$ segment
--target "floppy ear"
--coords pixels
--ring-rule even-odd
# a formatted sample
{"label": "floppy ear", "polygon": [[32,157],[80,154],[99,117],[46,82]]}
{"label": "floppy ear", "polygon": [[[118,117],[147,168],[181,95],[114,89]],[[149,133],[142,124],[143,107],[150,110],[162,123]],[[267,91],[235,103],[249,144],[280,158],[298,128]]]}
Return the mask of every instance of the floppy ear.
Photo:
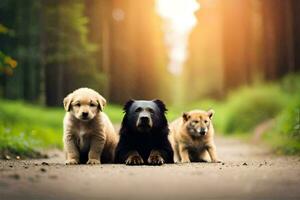
{"label": "floppy ear", "polygon": [[189,121],[187,120],[191,117],[190,116],[188,112],[184,112],[182,115],[182,119],[183,117],[184,121]]}
{"label": "floppy ear", "polygon": [[168,110],[167,109],[163,101],[162,101],[158,99],[152,101],[158,106],[160,110],[164,113]]}
{"label": "floppy ear", "polygon": [[98,108],[100,111],[104,111],[103,110],[106,105],[106,100],[103,96],[102,97],[99,93],[96,98],[98,99],[96,100],[98,104]]}
{"label": "floppy ear", "polygon": [[124,106],[123,109],[124,112],[127,112],[131,106],[134,102],[136,100],[131,99],[127,101]]}
{"label": "floppy ear", "polygon": [[215,112],[213,109],[211,109],[207,111],[207,113],[210,119],[212,119],[213,116]]}
{"label": "floppy ear", "polygon": [[71,104],[73,100],[73,93],[71,93],[65,97],[63,101],[64,107],[66,111],[70,111],[71,107]]}

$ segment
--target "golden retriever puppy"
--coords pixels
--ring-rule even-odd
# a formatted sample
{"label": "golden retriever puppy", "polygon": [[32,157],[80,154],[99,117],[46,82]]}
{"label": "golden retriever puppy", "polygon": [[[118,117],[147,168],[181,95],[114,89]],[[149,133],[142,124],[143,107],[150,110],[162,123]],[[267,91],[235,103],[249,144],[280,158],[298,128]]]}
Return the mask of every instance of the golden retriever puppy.
{"label": "golden retriever puppy", "polygon": [[100,94],[93,90],[88,88],[80,88],[69,94],[63,101],[65,110],[67,111],[64,118],[64,134],[63,136],[64,148],[66,152],[66,165],[77,164],[81,164],[85,163],[93,165],[93,164],[108,163],[113,163],[114,159],[115,148],[117,143],[117,135],[111,122],[106,114],[102,112],[105,105],[106,105],[106,101]]}
{"label": "golden retriever puppy", "polygon": [[169,139],[172,145],[174,153],[174,161],[183,163],[188,162],[208,162],[209,160],[207,153],[209,154],[211,162],[221,162],[217,156],[216,147],[214,143],[214,130],[212,122],[212,118],[214,114],[213,110],[206,111],[198,110],[191,110],[193,111],[183,113],[182,117],[178,118],[169,125],[170,131]]}

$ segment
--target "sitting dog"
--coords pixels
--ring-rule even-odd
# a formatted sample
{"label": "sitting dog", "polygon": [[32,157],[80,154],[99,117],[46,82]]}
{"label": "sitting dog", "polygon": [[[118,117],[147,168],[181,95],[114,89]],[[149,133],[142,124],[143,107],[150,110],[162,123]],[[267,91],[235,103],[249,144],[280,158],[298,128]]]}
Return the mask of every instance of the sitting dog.
{"label": "sitting dog", "polygon": [[77,164],[81,164],[85,163],[93,165],[93,164],[108,163],[113,163],[114,159],[114,153],[117,142],[117,136],[113,126],[107,115],[102,112],[105,105],[106,101],[100,94],[93,90],[88,88],[80,88],[69,94],[64,100],[64,109],[67,111],[64,118],[64,133],[63,138],[64,144],[64,148],[66,152],[66,165]]}
{"label": "sitting dog", "polygon": [[211,162],[221,162],[217,156],[216,149],[214,142],[214,130],[212,122],[212,118],[214,114],[213,110],[206,111],[198,110],[191,110],[193,111],[183,113],[182,117],[178,118],[170,124],[170,131],[171,133],[169,137],[172,147],[174,151],[174,158],[175,162],[183,162],[181,163],[190,162],[207,162],[209,158],[208,159],[207,152],[209,154]]}
{"label": "sitting dog", "polygon": [[139,165],[143,164],[156,165],[160,165],[166,163],[173,163],[173,153],[171,145],[168,140],[168,136],[169,132],[167,120],[165,116],[166,108],[163,102],[159,100],[148,101],[140,100],[139,101],[131,100],[125,104],[124,109],[125,115],[122,122],[120,133],[120,139],[116,149],[116,163],[124,163],[128,165]]}

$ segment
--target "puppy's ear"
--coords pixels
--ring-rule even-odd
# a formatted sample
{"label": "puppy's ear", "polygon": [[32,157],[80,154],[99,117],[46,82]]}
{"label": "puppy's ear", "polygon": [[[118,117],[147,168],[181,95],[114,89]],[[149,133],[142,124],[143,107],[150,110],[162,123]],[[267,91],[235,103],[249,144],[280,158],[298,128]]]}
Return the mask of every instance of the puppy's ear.
{"label": "puppy's ear", "polygon": [[168,110],[167,109],[163,101],[162,101],[158,99],[152,101],[158,106],[160,110],[164,113]]}
{"label": "puppy's ear", "polygon": [[211,120],[215,112],[213,109],[209,109],[207,112],[208,115]]}
{"label": "puppy's ear", "polygon": [[187,112],[184,112],[182,115],[182,119],[183,117],[184,121],[188,121],[190,117],[189,113]]}
{"label": "puppy's ear", "polygon": [[100,111],[104,111],[103,110],[106,105],[106,100],[103,96],[102,97],[99,93],[96,98],[98,99],[96,100],[98,104],[98,108]]}
{"label": "puppy's ear", "polygon": [[124,106],[123,109],[124,112],[127,112],[131,106],[134,102],[136,100],[131,99],[127,101]]}
{"label": "puppy's ear", "polygon": [[70,111],[71,109],[71,104],[73,100],[73,93],[71,93],[65,97],[63,101],[64,107],[66,111]]}

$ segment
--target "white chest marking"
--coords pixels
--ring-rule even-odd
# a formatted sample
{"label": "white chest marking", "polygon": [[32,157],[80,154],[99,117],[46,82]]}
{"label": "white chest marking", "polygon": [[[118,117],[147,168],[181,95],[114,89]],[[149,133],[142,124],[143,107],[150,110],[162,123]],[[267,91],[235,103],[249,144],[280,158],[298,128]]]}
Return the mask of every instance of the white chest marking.
{"label": "white chest marking", "polygon": [[87,147],[88,149],[89,144],[88,135],[88,131],[84,128],[80,128],[78,131],[78,140],[79,148],[82,150],[86,149]]}

